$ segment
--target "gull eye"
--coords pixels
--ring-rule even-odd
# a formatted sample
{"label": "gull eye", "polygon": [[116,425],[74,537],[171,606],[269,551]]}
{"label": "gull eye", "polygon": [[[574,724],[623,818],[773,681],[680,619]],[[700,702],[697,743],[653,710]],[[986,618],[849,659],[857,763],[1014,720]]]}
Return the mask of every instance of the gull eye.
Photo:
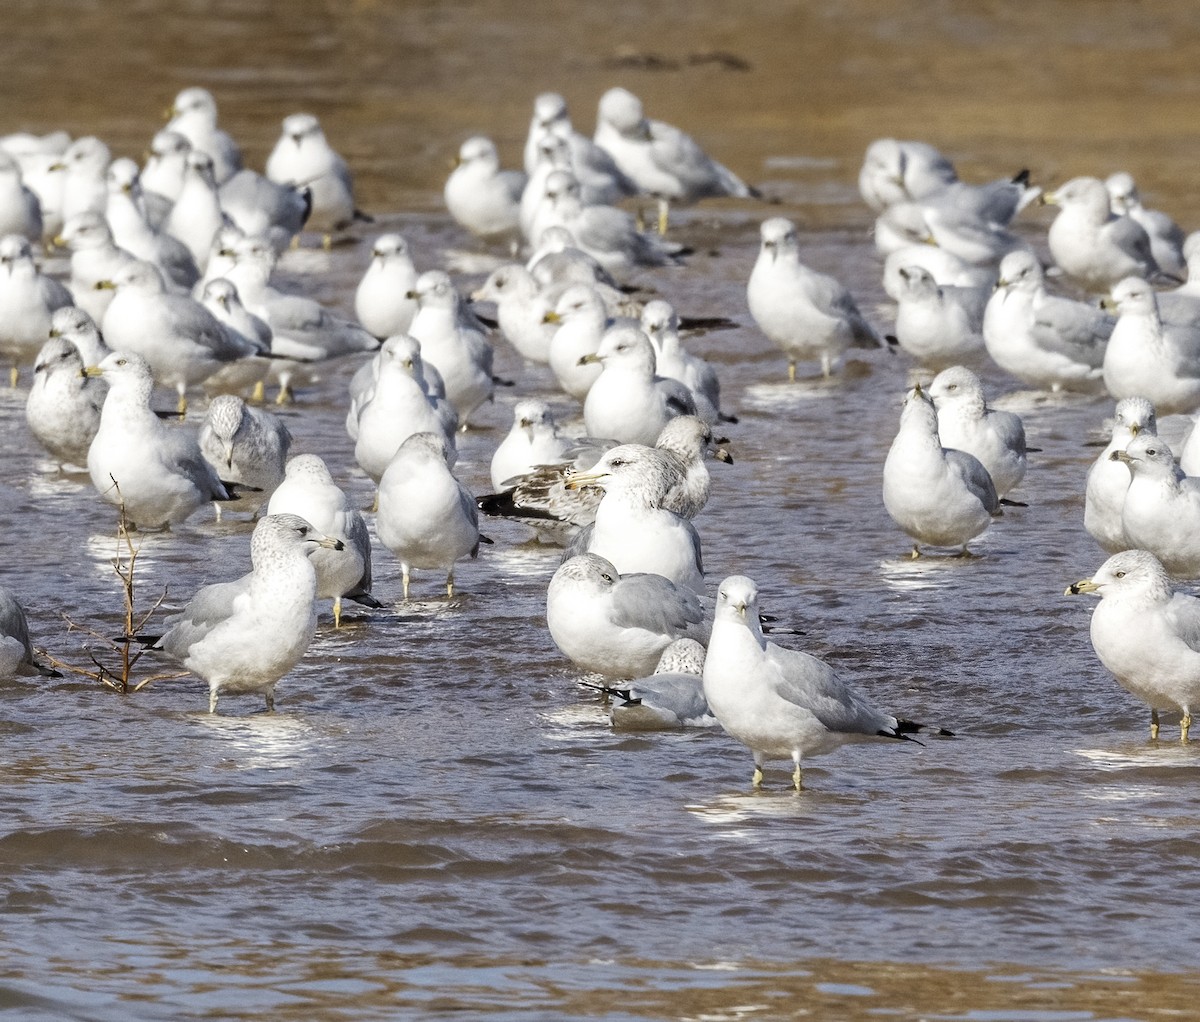
{"label": "gull eye", "polygon": [[1122,570],[1115,573],[1115,578],[1123,578],[1126,576],[1126,572]]}
{"label": "gull eye", "polygon": [[601,572],[601,578],[608,582],[614,583],[613,577],[609,574],[605,572]]}
{"label": "gull eye", "polygon": [[952,383],[946,386],[948,390],[953,390],[957,389],[957,384]]}
{"label": "gull eye", "polygon": [[117,361],[117,365],[122,366],[123,366],[127,364],[127,360],[123,358]]}
{"label": "gull eye", "polygon": [[617,458],[611,460],[609,464],[611,468],[617,468],[625,465],[626,463],[625,459],[621,458]]}

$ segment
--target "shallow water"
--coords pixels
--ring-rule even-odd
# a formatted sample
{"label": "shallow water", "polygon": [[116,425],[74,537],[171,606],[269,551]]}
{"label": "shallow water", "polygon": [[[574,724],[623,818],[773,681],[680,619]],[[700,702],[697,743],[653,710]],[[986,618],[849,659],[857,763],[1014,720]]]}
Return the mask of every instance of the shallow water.
{"label": "shallow water", "polygon": [[[0,737],[7,810],[0,832],[0,1012],[11,1018],[397,1018],[459,1013],[500,1018],[859,1018],[884,1014],[950,1020],[1153,1018],[1193,1010],[1198,943],[1194,746],[1147,742],[1148,714],[1098,667],[1086,636],[1090,602],[1060,595],[1104,559],[1082,528],[1082,484],[1109,401],[1023,392],[994,369],[984,379],[1001,405],[1022,412],[1036,456],[1014,508],[975,547],[978,559],[905,558],[910,545],[882,509],[879,478],[911,367],[903,357],[862,352],[839,381],[787,384],[784,359],[750,324],[743,297],[763,208],[732,203],[677,214],[677,235],[697,250],[687,267],[638,275],[689,315],[731,314],[742,327],[693,339],[691,348],[720,366],[736,464],[714,466],[714,498],[698,523],[711,585],[735,571],[758,580],[764,609],[803,632],[780,640],[827,658],[885,708],[954,729],[956,740],[849,747],[810,764],[800,796],[780,763],[753,793],[750,754],[720,732],[618,735],[545,632],[543,594],[558,557],[515,524],[488,522],[495,544],[458,571],[460,595],[446,602],[434,577],[418,574],[412,604],[399,604],[399,565],[377,547],[375,591],[387,605],[334,632],[326,606],[311,653],[282,683],[272,716],[252,697],[227,697],[214,718],[197,679],[162,680],[126,698],[76,680],[25,682],[0,687]],[[805,227],[807,259],[847,282],[881,325],[889,316],[854,179],[865,143],[883,133],[938,142],[974,180],[1028,166],[1048,185],[1071,173],[1131,169],[1153,201],[1189,225],[1200,217],[1191,178],[1196,54],[1186,5],[1051,4],[982,10],[968,4],[760,4],[735,16],[719,5],[627,5],[628,22],[595,5],[544,23],[517,5],[361,3],[129,5],[125,17],[85,2],[17,8],[0,45],[9,79],[1,129],[92,131],[136,155],[178,87],[204,83],[259,166],[285,113],[311,108],[355,167],[375,225],[330,254],[307,248],[285,258],[286,277],[347,311],[374,232],[402,230],[423,269],[481,253],[438,209],[445,162],[467,132],[488,129],[515,160],[535,92],[558,87],[587,126],[598,93],[620,80],[754,181]],[[113,635],[120,618],[113,516],[82,478],[52,475],[28,441],[21,392],[0,392],[7,583],[21,595],[39,645],[80,664],[85,638],[58,617]],[[138,566],[139,602],[177,605],[200,585],[245,571],[251,523],[202,511],[172,535],[145,537]],[[343,429],[346,363],[285,412],[299,449],[320,452],[363,507],[372,497]],[[500,342],[497,371],[515,381],[461,441],[460,474],[478,493],[519,396],[548,396],[568,419],[576,411]],[[1039,240],[1049,220],[1034,210],[1022,228]]]}

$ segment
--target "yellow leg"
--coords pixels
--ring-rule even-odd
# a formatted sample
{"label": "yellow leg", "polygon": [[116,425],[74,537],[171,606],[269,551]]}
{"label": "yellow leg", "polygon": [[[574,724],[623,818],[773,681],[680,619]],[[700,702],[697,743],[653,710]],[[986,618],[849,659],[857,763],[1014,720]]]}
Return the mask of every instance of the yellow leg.
{"label": "yellow leg", "polygon": [[285,380],[281,380],[280,385],[279,392],[276,398],[275,403],[280,406],[292,403],[293,397],[289,383]]}
{"label": "yellow leg", "polygon": [[1189,712],[1185,711],[1182,717],[1180,726],[1181,730],[1180,738],[1181,742],[1186,743],[1189,741],[1189,732],[1192,721],[1192,718]]}
{"label": "yellow leg", "polygon": [[447,598],[453,598],[454,594],[454,572],[452,567],[449,572],[447,578]]}
{"label": "yellow leg", "polygon": [[1151,715],[1150,737],[1152,741],[1158,740],[1160,727],[1157,709],[1152,708]]}
{"label": "yellow leg", "polygon": [[663,198],[658,201],[658,232],[660,236],[665,236],[667,232],[669,213],[669,202]]}
{"label": "yellow leg", "polygon": [[403,601],[408,603],[409,593],[410,572],[407,565],[402,565],[402,587]]}
{"label": "yellow leg", "polygon": [[760,765],[756,763],[756,764],[752,779],[752,784],[755,789],[758,789],[762,787],[763,777],[763,772]]}
{"label": "yellow leg", "polygon": [[264,403],[265,399],[265,383],[261,379],[255,383],[251,396],[251,401],[258,404]]}
{"label": "yellow leg", "polygon": [[341,596],[334,597],[333,606],[333,618],[334,616],[335,629],[340,628],[341,606]]}
{"label": "yellow leg", "polygon": [[789,361],[788,366],[788,377],[790,383],[796,383],[796,365],[795,361]]}
{"label": "yellow leg", "polygon": [[10,370],[10,386],[15,389],[17,387],[19,379],[19,371],[18,366],[14,364]]}
{"label": "yellow leg", "polygon": [[274,691],[272,689],[267,691],[265,695],[266,709],[269,713],[274,711]]}
{"label": "yellow leg", "polygon": [[177,410],[180,417],[182,419],[186,417],[187,407],[187,401],[186,394],[182,391],[180,391],[177,406]]}
{"label": "yellow leg", "polygon": [[800,763],[797,758],[793,774],[793,781],[795,789],[798,792],[803,789],[802,782],[802,771]]}
{"label": "yellow leg", "polygon": [[215,713],[218,699],[218,690],[215,688],[210,688],[209,713]]}
{"label": "yellow leg", "polygon": [[332,249],[333,241],[332,235],[327,233],[322,236],[322,247],[324,251],[328,252]]}
{"label": "yellow leg", "polygon": [[915,560],[921,557],[921,553],[919,549],[919,544],[914,543],[912,550],[910,554],[910,559]]}

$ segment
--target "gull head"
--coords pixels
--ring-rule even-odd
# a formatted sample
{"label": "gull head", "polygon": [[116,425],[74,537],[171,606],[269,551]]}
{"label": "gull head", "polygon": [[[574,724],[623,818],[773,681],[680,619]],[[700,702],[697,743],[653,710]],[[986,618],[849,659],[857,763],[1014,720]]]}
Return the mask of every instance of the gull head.
{"label": "gull head", "polygon": [[1098,593],[1102,598],[1114,596],[1136,596],[1162,603],[1171,598],[1172,590],[1169,576],[1160,561],[1146,550],[1132,549],[1117,553],[1104,562],[1092,577],[1078,581],[1067,587],[1063,595],[1076,595],[1088,593]]}

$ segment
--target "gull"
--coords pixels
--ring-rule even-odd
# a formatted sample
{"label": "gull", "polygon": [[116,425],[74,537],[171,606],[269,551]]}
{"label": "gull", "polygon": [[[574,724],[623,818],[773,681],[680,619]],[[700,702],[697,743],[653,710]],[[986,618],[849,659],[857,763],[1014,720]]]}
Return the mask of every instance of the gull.
{"label": "gull", "polygon": [[50,338],[61,337],[71,342],[78,351],[85,366],[98,365],[109,352],[92,317],[79,306],[67,305],[55,311],[51,317],[49,334]]}
{"label": "gull", "polygon": [[272,331],[270,376],[279,382],[278,404],[286,403],[292,397],[291,384],[294,379],[313,378],[318,368],[312,365],[353,353],[378,350],[378,340],[359,325],[334,314],[311,297],[281,293],[269,283],[276,257],[270,245],[262,239],[245,238],[235,243],[235,262],[226,275],[233,281],[246,308],[267,323]]}
{"label": "gull", "polygon": [[187,136],[173,130],[163,129],[154,135],[140,176],[140,180],[147,219],[155,229],[161,229],[171,208],[181,192],[187,171],[187,157],[193,147]]}
{"label": "gull", "polygon": [[63,204],[65,177],[61,170],[60,153],[30,153],[17,158],[20,170],[19,182],[10,180],[3,169],[5,156],[0,152],[0,233],[19,233],[29,237],[29,233],[36,228],[36,217],[40,216],[41,229],[38,237],[30,238],[31,242],[41,241],[48,252],[52,248],[53,240],[64,229]]}
{"label": "gull", "polygon": [[551,637],[558,647],[579,669],[619,680],[649,675],[655,668],[664,650],[675,640],[683,637],[707,642],[709,627],[701,601],[694,592],[654,573],[619,573],[614,565],[602,556],[587,552],[566,560],[555,572],[547,591],[546,618]]}
{"label": "gull", "polygon": [[899,345],[923,366],[940,369],[979,357],[985,348],[982,330],[983,307],[979,303],[980,292],[976,289],[939,286],[931,273],[918,265],[899,268],[900,284],[895,332]]}
{"label": "gull", "polygon": [[926,242],[903,245],[891,251],[885,258],[883,277],[883,288],[893,300],[899,301],[905,283],[899,272],[903,268],[917,266],[927,271],[939,286],[965,289],[976,295],[980,308],[985,306],[997,279],[996,271],[988,267],[973,266],[955,255]]}
{"label": "gull", "polygon": [[937,429],[942,446],[968,453],[977,458],[990,475],[998,496],[1003,497],[1020,483],[1026,471],[1026,443],[1024,427],[1020,417],[1013,413],[988,407],[980,378],[970,369],[960,366],[952,366],[939,373],[932,382],[928,392],[937,411]]}
{"label": "gull", "polygon": [[169,119],[165,130],[177,133],[188,139],[192,148],[206,154],[212,162],[215,180],[220,184],[242,168],[243,160],[240,148],[231,136],[217,125],[218,113],[215,99],[208,90],[198,87],[190,87],[178,93],[168,113]]}
{"label": "gull", "polygon": [[316,599],[333,599],[334,628],[340,628],[342,600],[347,599],[376,609],[381,605],[370,593],[372,582],[371,544],[369,531],[362,514],[355,508],[347,495],[334,481],[324,461],[316,454],[302,454],[291,458],[287,463],[283,480],[271,495],[267,510],[268,515],[291,513],[306,519],[325,535],[341,542],[341,548],[325,547],[314,550],[309,556],[317,576]]}
{"label": "gull", "polygon": [[38,195],[23,183],[21,169],[16,159],[7,152],[0,149],[0,235],[19,234],[32,242],[40,241],[43,234],[43,217],[41,205]]}
{"label": "gull", "polygon": [[272,181],[299,189],[308,188],[311,194],[311,211],[307,224],[310,229],[323,232],[325,248],[331,244],[333,233],[349,227],[353,222],[370,219],[355,207],[352,175],[346,162],[329,144],[317,118],[307,112],[287,116],[282,123],[282,133],[266,162],[266,176]]}
{"label": "gull", "polygon": [[1157,741],[1159,733],[1159,709],[1181,711],[1180,740],[1187,743],[1192,720],[1191,709],[1200,699],[1200,599],[1173,590],[1164,566],[1149,551],[1132,549],[1113,554],[1092,577],[1069,585],[1064,594],[1097,593],[1101,599],[1092,615],[1090,626],[1091,643],[1100,661],[1121,686],[1151,707],[1150,738]]}
{"label": "gull", "polygon": [[1002,509],[994,484],[986,469],[973,455],[943,447],[938,432],[938,419],[933,403],[918,385],[904,399],[899,431],[889,450],[883,472],[883,501],[888,514],[914,541],[912,557],[920,556],[919,543],[937,546],[961,546],[963,555],[968,554],[967,543],[984,533]]}
{"label": "gull", "polygon": [[187,168],[182,189],[164,223],[164,230],[186,246],[200,271],[205,271],[213,249],[213,242],[222,228],[229,222],[222,209],[211,158],[205,152],[194,150],[187,157]]}
{"label": "gull", "polygon": [[[560,522],[574,532],[592,525],[604,491],[591,485],[568,489],[573,478],[594,468],[601,457],[616,446],[611,440],[582,437],[569,442],[558,462],[540,465],[521,477],[507,480],[508,490],[480,498],[479,505],[486,514],[523,520],[540,531],[549,527],[554,541],[562,541],[564,529],[553,529],[553,522]],[[706,460],[710,456],[729,464],[734,460],[721,441],[714,440],[711,426],[698,417],[685,415],[672,419],[663,429],[655,443],[655,448],[663,457],[662,466],[670,474],[660,506],[686,519],[695,518],[707,503],[711,489],[711,479]]]}
{"label": "gull", "polygon": [[207,501],[232,499],[231,494],[201,454],[196,435],[183,426],[164,425],[149,405],[154,382],[148,363],[138,354],[114,351],[96,367],[87,367],[88,376],[100,375],[109,386],[96,436],[88,450],[87,467],[93,484],[103,500],[122,509],[131,528],[155,529],[181,523]]}
{"label": "gull", "polygon": [[783,648],[765,639],[759,619],[758,588],[750,578],[734,575],[725,579],[719,588],[711,635],[704,664],[703,688],[710,710],[727,733],[752,750],[755,766],[752,783],[756,789],[762,786],[764,761],[773,758],[791,758],[794,764],[793,783],[797,791],[802,790],[802,758],[824,754],[846,743],[876,737],[903,740],[927,727],[883,712],[871,705],[863,694],[839,678],[827,663],[806,653]]}
{"label": "gull", "polygon": [[935,245],[951,253],[969,264],[982,267],[993,267],[1010,251],[1029,250],[1028,244],[1018,235],[989,221],[982,220],[956,207],[908,202],[889,206],[876,220],[874,234],[877,249],[884,255],[917,242]]}
{"label": "gull", "polygon": [[1167,213],[1147,208],[1143,203],[1132,175],[1126,172],[1118,172],[1109,176],[1104,182],[1109,195],[1111,211],[1117,216],[1127,215],[1141,225],[1148,235],[1154,260],[1164,273],[1182,279],[1187,276],[1187,267],[1182,248],[1185,238],[1184,232]]}
{"label": "gull", "polygon": [[1118,401],[1111,424],[1110,440],[1090,468],[1087,476],[1084,521],[1085,530],[1111,555],[1132,546],[1125,535],[1122,523],[1122,511],[1130,482],[1130,473],[1126,466],[1112,457],[1116,451],[1124,451],[1130,442],[1140,435],[1157,437],[1157,424],[1154,406],[1144,397],[1128,397]]}
{"label": "gull", "polygon": [[515,480],[528,475],[541,467],[561,464],[572,441],[559,435],[550,406],[538,399],[529,398],[517,402],[513,408],[513,423],[509,432],[493,453],[490,463],[490,474],[493,487],[500,489],[513,484]]}
{"label": "gull", "polygon": [[1102,381],[1105,348],[1117,321],[1095,305],[1051,294],[1046,290],[1042,266],[1032,252],[1009,253],[1000,264],[1000,275],[983,317],[982,333],[989,356],[1005,371],[1027,384],[1054,389],[1096,389]]}
{"label": "gull", "polygon": [[669,203],[688,204],[709,197],[757,197],[758,193],[727,168],[707,155],[690,135],[665,122],[646,118],[641,100],[623,87],[608,89],[599,102],[594,142],[607,150],[621,171],[635,183],[642,192],[657,199],[659,204],[658,233],[666,234]]}
{"label": "gull", "polygon": [[238,393],[260,384],[270,368],[271,343],[273,336],[270,326],[261,318],[250,312],[242,303],[235,284],[224,278],[215,278],[204,285],[200,300],[202,304],[223,327],[233,340],[244,347],[248,354],[224,365],[202,382],[206,393]]}
{"label": "gull", "polygon": [[475,499],[467,488],[454,477],[450,468],[453,452],[442,435],[427,432],[414,434],[401,445],[379,481],[376,532],[380,541],[400,560],[402,572],[403,600],[408,601],[410,577],[412,568],[445,570],[447,597],[454,597],[454,562],[464,557],[476,558],[481,539],[478,527]]}
{"label": "gull", "polygon": [[596,510],[594,524],[577,536],[568,553],[591,552],[607,558],[624,574],[634,572],[657,573],[701,595],[704,591],[700,537],[690,521],[663,506],[664,497],[679,478],[679,465],[661,450],[628,443],[609,450],[590,471],[574,475],[567,483],[568,490],[590,485],[600,486],[605,493]]}
{"label": "gull", "polygon": [[19,374],[19,365],[31,361],[48,336],[53,313],[58,309],[73,304],[71,293],[57,281],[40,273],[34,261],[29,241],[23,235],[10,234],[0,238],[0,354],[10,361],[10,382],[15,388]]}
{"label": "gull", "polygon": [[653,346],[655,357],[655,370],[661,376],[677,380],[689,390],[697,409],[697,414],[711,425],[722,419],[732,420],[720,412],[720,384],[715,370],[710,363],[687,352],[679,335],[680,321],[673,307],[667,302],[655,299],[644,306],[640,320],[642,328]]}
{"label": "gull", "polygon": [[26,421],[33,436],[59,463],[86,467],[89,447],[98,430],[106,389],[101,381],[87,377],[84,372],[85,364],[74,344],[64,337],[51,337],[38,354],[34,371],[34,379],[25,406]]}
{"label": "gull", "polygon": [[349,383],[350,405],[346,418],[346,430],[351,439],[358,439],[357,420],[362,407],[373,395],[382,362],[389,352],[393,358],[399,355],[406,371],[412,376],[427,399],[434,407],[442,424],[441,428],[450,438],[458,427],[457,413],[445,399],[445,388],[439,372],[421,358],[419,341],[404,333],[387,338],[373,356],[356,370]]}
{"label": "gull", "polygon": [[418,309],[417,300],[407,296],[414,290],[418,276],[407,241],[401,234],[389,233],[377,237],[372,247],[372,259],[356,289],[354,305],[356,315],[361,325],[377,338],[382,339],[407,332]]}
{"label": "gull", "polygon": [[443,192],[446,207],[456,221],[471,233],[485,240],[517,242],[520,235],[520,205],[527,178],[523,171],[502,170],[495,145],[488,137],[474,135],[461,144],[454,169],[446,181]]}
{"label": "gull", "polygon": [[1200,578],[1200,479],[1185,476],[1175,463],[1172,452],[1160,437],[1142,434],[1130,440],[1124,450],[1117,450],[1110,457],[1125,464],[1131,476],[1121,512],[1121,524],[1128,547],[1149,550],[1173,576],[1180,578]]}
{"label": "gull", "polygon": [[1105,351],[1103,373],[1105,386],[1114,398],[1141,396],[1151,401],[1159,414],[1187,413],[1200,409],[1200,324],[1166,320],[1162,317],[1154,292],[1144,280],[1132,276],[1118,283],[1103,305],[1118,317]]}
{"label": "gull", "polygon": [[268,712],[273,710],[276,684],[302,659],[316,631],[316,573],[309,556],[319,548],[340,549],[342,542],[322,534],[303,518],[292,514],[265,515],[255,526],[250,545],[252,571],[233,582],[211,584],[198,590],[183,610],[166,620],[167,631],[153,644],[209,684],[209,712],[214,714],[220,694],[263,694]]}
{"label": "gull", "polygon": [[102,215],[94,212],[83,214],[66,222],[62,235],[55,238],[55,243],[71,250],[69,288],[76,305],[88,313],[98,325],[116,293],[112,289],[96,287],[100,282],[114,279],[122,268],[136,261],[136,257],[115,244],[110,228]]}
{"label": "gull", "polygon": [[94,136],[85,136],[75,139],[67,148],[56,165],[64,172],[62,214],[65,223],[84,213],[97,213],[103,215],[107,202],[106,172],[111,159],[111,152],[106,144]]}
{"label": "gull", "polygon": [[981,185],[974,185],[961,181],[951,161],[932,145],[917,141],[901,141],[884,137],[868,145],[858,179],[860,193],[867,204],[878,213],[897,203],[910,201],[953,206],[983,221],[1002,225],[1008,224],[1019,211],[1039,196],[1041,190],[1029,187],[1027,170],[1010,179],[1000,179]]}
{"label": "gull", "polygon": [[176,389],[180,413],[186,412],[186,389],[205,380],[225,364],[256,353],[255,349],[231,335],[205,307],[188,296],[169,292],[159,272],[152,264],[138,260],[121,269],[112,281],[102,281],[97,286],[114,288],[117,293],[105,313],[100,326],[107,344],[113,349],[142,356],[150,366],[157,383]]}
{"label": "gull", "polygon": [[569,168],[579,181],[585,197],[589,203],[612,204],[635,194],[639,188],[620,169],[611,155],[593,140],[574,129],[565,99],[559,93],[542,93],[536,97],[524,154],[525,171],[532,179],[538,162],[539,147],[543,141],[560,141],[565,144]]}
{"label": "gull", "polygon": [[695,415],[696,407],[690,390],[677,380],[658,376],[655,372],[655,357],[651,342],[638,326],[617,325],[606,332],[596,353],[582,357],[587,362],[599,361],[603,370],[588,392],[583,411],[588,435],[613,439],[619,443],[652,445],[669,420],[680,415]]}
{"label": "gull", "polygon": [[29,635],[27,619],[24,609],[7,587],[0,586],[0,680],[8,680],[22,676],[60,677],[57,672],[41,664],[36,658]]}
{"label": "gull", "polygon": [[155,230],[146,219],[137,166],[132,160],[122,158],[111,162],[107,172],[108,198],[105,214],[116,245],[140,259],[153,263],[173,285],[186,289],[192,288],[201,277],[198,265],[186,245],[170,234]]}
{"label": "gull", "polygon": [[549,365],[561,389],[570,396],[582,402],[602,370],[600,363],[587,359],[597,352],[607,329],[617,324],[609,316],[602,298],[596,288],[586,284],[575,284],[563,291],[552,311],[545,313],[544,320],[557,325],[549,346]]}
{"label": "gull", "polygon": [[354,454],[357,464],[378,484],[401,445],[411,436],[422,433],[433,433],[443,438],[452,450],[458,421],[452,406],[431,396],[422,384],[419,368],[421,363],[420,346],[411,336],[400,335],[387,339],[379,353],[377,375],[373,385],[354,401],[347,424],[355,443]]}
{"label": "gull", "polygon": [[610,718],[614,728],[625,730],[655,730],[691,727],[712,727],[718,723],[710,711],[703,690],[703,668],[706,652],[704,646],[694,638],[679,638],[665,648],[652,674],[632,681],[621,687],[602,686],[603,691],[622,700],[611,705]]}
{"label": "gull", "polygon": [[455,408],[464,427],[471,413],[493,396],[493,348],[473,315],[468,318],[461,299],[448,274],[438,269],[420,275],[411,295],[417,298],[419,307],[408,333],[420,342],[422,358],[437,369],[445,384],[447,399]]}
{"label": "gull", "polygon": [[495,302],[498,324],[502,334],[522,357],[534,363],[548,364],[550,348],[556,329],[552,320],[546,317],[554,308],[550,291],[541,286],[530,271],[520,264],[512,263],[497,267],[471,296],[472,302]]}
{"label": "gull", "polygon": [[630,299],[610,273],[593,257],[578,247],[572,234],[566,227],[556,225],[545,228],[537,238],[537,247],[526,262],[526,267],[540,286],[549,290],[551,294],[559,295],[571,285],[586,284],[595,288],[604,300],[606,307],[617,308],[627,305]]}
{"label": "gull", "polygon": [[824,377],[829,377],[834,366],[850,346],[884,346],[884,342],[861,314],[848,291],[832,277],[811,270],[800,262],[798,237],[795,225],[787,219],[776,217],[764,221],[761,226],[761,247],[747,285],[747,295],[750,312],[762,332],[781,347],[788,358],[789,380],[794,382],[797,360],[820,359]]}
{"label": "gull", "polygon": [[605,205],[588,205],[584,203],[578,181],[570,172],[555,170],[546,180],[546,202],[532,226],[532,236],[540,238],[546,229],[553,226],[561,226],[570,232],[580,249],[595,259],[610,273],[626,272],[641,266],[656,266],[678,264],[681,247],[665,242],[662,238],[640,232],[632,214],[616,207]]}
{"label": "gull", "polygon": [[248,406],[243,399],[234,395],[221,395],[214,398],[209,405],[199,435],[200,452],[224,481],[241,485],[243,492],[248,488],[258,492],[239,509],[255,512],[267,501],[283,479],[286,459],[293,438],[281,419],[269,412]]}
{"label": "gull", "polygon": [[266,238],[276,252],[281,253],[297,238],[307,222],[312,208],[312,198],[309,188],[277,183],[252,170],[242,169],[218,186],[218,196],[222,213],[247,235]]}
{"label": "gull", "polygon": [[1111,213],[1108,191],[1098,178],[1077,176],[1043,197],[1046,203],[1059,206],[1060,211],[1050,226],[1047,239],[1052,256],[1061,269],[1091,291],[1107,291],[1124,278],[1131,276],[1150,278],[1160,271],[1151,251],[1150,240],[1143,227],[1130,217]]}

